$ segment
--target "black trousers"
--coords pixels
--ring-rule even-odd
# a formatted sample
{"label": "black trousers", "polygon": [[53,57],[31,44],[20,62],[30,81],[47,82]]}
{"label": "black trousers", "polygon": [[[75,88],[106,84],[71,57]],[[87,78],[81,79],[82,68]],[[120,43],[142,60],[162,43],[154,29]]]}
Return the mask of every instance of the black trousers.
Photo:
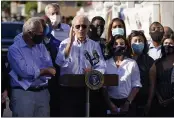
{"label": "black trousers", "polygon": [[[134,105],[133,102],[129,107],[129,111],[127,113],[121,114],[117,114],[115,115],[116,114],[112,115],[107,115],[110,117],[135,117],[136,113],[135,103]],[[120,106],[124,105],[126,101],[127,98],[121,99],[115,99],[111,98],[111,100],[119,109],[120,107]]]}

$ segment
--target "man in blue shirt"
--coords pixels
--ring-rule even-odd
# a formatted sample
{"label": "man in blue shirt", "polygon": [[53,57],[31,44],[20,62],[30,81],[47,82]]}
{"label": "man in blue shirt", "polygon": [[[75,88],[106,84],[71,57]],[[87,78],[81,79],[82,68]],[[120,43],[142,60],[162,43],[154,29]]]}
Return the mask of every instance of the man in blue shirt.
{"label": "man in blue shirt", "polygon": [[11,104],[12,115],[16,117],[49,117],[50,113],[49,112],[49,100],[50,100],[49,96],[50,96],[47,88],[48,84],[48,79],[55,75],[56,73],[55,69],[53,67],[52,61],[49,54],[48,53],[46,47],[40,42],[42,42],[44,38],[43,31],[43,27],[41,23],[39,18],[31,18],[27,21],[26,21],[23,27],[22,37],[19,38],[21,39],[16,40],[13,45],[9,47],[8,54],[8,59],[11,69],[10,73],[9,74],[11,78],[11,89],[12,87],[10,104]]}
{"label": "man in blue shirt", "polygon": [[51,3],[49,4],[45,7],[45,15],[51,20],[52,28],[53,26],[53,31],[51,32],[52,34],[57,40],[62,41],[66,39],[67,37],[68,39],[70,28],[71,27],[67,24],[61,22],[61,14],[62,16],[61,11],[59,4],[55,3]]}
{"label": "man in blue shirt", "polygon": [[[75,75],[84,74],[89,71],[93,68],[103,73],[105,72],[106,64],[102,55],[99,43],[96,42],[92,40],[87,37],[87,33],[89,28],[90,23],[87,17],[83,15],[78,15],[80,16],[75,16],[72,22],[72,25],[69,38],[66,39],[61,42],[59,48],[58,53],[56,59],[56,64],[60,66],[60,76],[68,74],[73,74]],[[86,98],[85,92],[86,94],[86,88],[84,87],[71,87],[65,86],[60,83],[61,84],[60,91],[60,116],[63,117],[81,117],[85,116],[85,104]],[[88,61],[87,57],[83,54],[87,52],[92,59],[93,52],[96,51],[99,55],[98,59],[98,63],[94,66],[92,65],[91,61]]]}

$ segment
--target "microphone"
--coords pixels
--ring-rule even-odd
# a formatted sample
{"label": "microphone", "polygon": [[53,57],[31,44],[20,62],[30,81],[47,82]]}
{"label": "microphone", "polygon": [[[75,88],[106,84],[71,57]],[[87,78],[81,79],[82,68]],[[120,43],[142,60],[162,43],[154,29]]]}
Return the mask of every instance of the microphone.
{"label": "microphone", "polygon": [[95,66],[98,62],[99,64],[99,56],[96,50],[93,50],[93,55],[94,59],[93,57],[94,64]]}
{"label": "microphone", "polygon": [[93,63],[90,55],[87,50],[84,50],[84,54],[85,58],[89,61],[92,66],[93,66]]}

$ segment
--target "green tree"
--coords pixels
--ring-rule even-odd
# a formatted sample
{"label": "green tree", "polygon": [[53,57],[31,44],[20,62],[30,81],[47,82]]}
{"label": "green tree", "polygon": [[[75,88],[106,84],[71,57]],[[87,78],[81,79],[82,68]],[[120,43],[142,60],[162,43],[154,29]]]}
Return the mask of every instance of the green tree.
{"label": "green tree", "polygon": [[25,12],[29,17],[30,15],[30,11],[32,10],[36,10],[37,12],[37,1],[33,1],[31,2],[27,2],[25,5]]}
{"label": "green tree", "polygon": [[9,10],[10,10],[10,5],[11,1],[2,1],[1,4],[1,9],[2,11]]}

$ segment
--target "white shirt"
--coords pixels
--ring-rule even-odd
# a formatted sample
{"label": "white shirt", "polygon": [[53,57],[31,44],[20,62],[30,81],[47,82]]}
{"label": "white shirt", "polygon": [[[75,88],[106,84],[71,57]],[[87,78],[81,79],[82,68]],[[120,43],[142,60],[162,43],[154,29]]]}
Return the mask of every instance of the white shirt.
{"label": "white shirt", "polygon": [[156,60],[162,57],[161,50],[161,45],[157,47],[154,46],[152,42],[150,42],[149,48],[148,55],[154,59],[155,60]]}
{"label": "white shirt", "polygon": [[70,26],[67,24],[61,23],[61,28],[59,29],[53,29],[53,31],[51,33],[55,38],[61,41],[62,41],[68,38],[69,36]]}
{"label": "white shirt", "polygon": [[68,58],[66,60],[65,58],[64,51],[66,47],[66,46],[70,39],[69,38],[62,41],[59,47],[59,51],[57,56],[56,59],[56,64],[58,64],[61,68],[60,67],[61,72],[60,73],[61,75],[68,74],[83,74],[85,68],[90,68],[91,66],[91,65],[87,59],[86,59],[84,55],[84,51],[87,50],[92,58],[93,58],[93,56],[92,51],[95,50],[98,52],[100,62],[95,66],[95,70],[97,70],[104,74],[106,66],[106,64],[102,55],[100,47],[98,43],[88,38],[86,38],[86,41],[82,43],[79,42],[75,36],[75,39],[71,48],[70,54]]}
{"label": "white shirt", "polygon": [[137,87],[142,87],[141,83],[140,82],[140,74],[139,69],[137,63],[133,60],[129,58],[124,59],[121,63],[120,67],[118,69],[113,58],[110,59],[106,61],[106,67],[107,65],[105,73],[108,74],[118,74],[119,78],[119,81],[118,86],[112,86],[108,87],[108,93],[110,97],[116,99],[120,99],[127,98],[129,95],[132,89],[132,88]]}

